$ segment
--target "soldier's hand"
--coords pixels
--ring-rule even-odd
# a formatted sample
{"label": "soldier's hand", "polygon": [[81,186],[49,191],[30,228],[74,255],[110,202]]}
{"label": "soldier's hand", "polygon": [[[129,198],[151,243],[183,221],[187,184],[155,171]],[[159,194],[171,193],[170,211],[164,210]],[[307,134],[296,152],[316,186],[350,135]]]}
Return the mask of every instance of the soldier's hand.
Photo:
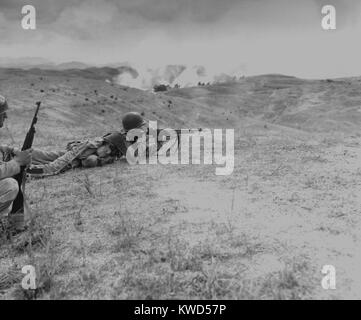
{"label": "soldier's hand", "polygon": [[17,151],[15,154],[14,160],[21,166],[26,166],[31,164],[32,156],[31,158],[32,149],[27,149],[29,150],[21,151]]}

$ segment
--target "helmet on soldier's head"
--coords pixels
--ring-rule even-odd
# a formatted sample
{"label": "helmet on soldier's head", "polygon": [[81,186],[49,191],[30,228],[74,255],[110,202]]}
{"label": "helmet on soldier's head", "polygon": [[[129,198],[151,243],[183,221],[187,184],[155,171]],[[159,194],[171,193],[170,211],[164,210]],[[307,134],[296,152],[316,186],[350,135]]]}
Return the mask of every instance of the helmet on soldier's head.
{"label": "helmet on soldier's head", "polygon": [[0,112],[3,112],[7,110],[8,109],[8,105],[6,100],[5,97],[4,98],[1,94],[0,96]]}
{"label": "helmet on soldier's head", "polygon": [[147,124],[146,123],[141,115],[137,112],[130,112],[126,114],[125,114],[122,119],[122,124],[125,131],[127,132],[133,129],[139,128],[145,124]]}
{"label": "helmet on soldier's head", "polygon": [[113,132],[103,136],[104,141],[111,145],[112,147],[117,149],[119,151],[124,155],[126,154],[127,148],[126,143],[126,139],[121,132]]}

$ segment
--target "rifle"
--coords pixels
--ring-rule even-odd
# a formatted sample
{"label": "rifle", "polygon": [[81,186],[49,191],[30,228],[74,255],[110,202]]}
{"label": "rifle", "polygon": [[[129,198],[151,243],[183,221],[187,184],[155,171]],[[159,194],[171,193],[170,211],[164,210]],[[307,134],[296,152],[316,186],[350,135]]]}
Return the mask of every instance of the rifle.
{"label": "rifle", "polygon": [[[190,133],[195,132],[201,132],[203,128],[199,128],[197,129],[170,129],[172,130],[176,133],[177,137],[177,142],[179,148],[180,146],[182,133],[186,133],[186,132]],[[157,136],[155,137],[157,144],[157,150],[159,150],[165,142],[166,141],[158,141],[158,138],[165,129],[166,133],[168,131],[166,129],[157,128],[156,133]],[[124,150],[121,154],[125,155],[127,150],[126,143],[126,133],[123,133],[122,135],[121,148],[119,149]],[[149,127],[146,132],[147,135],[151,134],[150,133]],[[136,137],[135,141],[137,141],[138,137]],[[169,139],[165,140],[168,141],[168,140]]]}
{"label": "rifle", "polygon": [[[23,186],[25,185],[26,179],[26,166],[21,166],[20,171],[21,172],[13,177],[18,183],[19,187],[19,191],[15,200],[14,200],[12,209],[11,213],[23,213],[24,211],[24,203]],[[26,135],[21,151],[23,151],[27,150],[31,148],[33,143],[35,132],[35,123],[36,125],[38,119],[37,116],[40,108],[41,102],[36,102],[37,107],[29,130]]]}
{"label": "rifle", "polygon": [[[137,141],[139,137],[136,136],[133,142],[128,143],[126,139],[127,133],[123,131],[121,131],[117,132],[109,133],[103,136],[103,139],[117,149],[118,156],[126,156],[128,146]],[[190,134],[192,131],[196,131],[200,132],[203,130],[200,128],[198,129],[172,129],[176,133],[178,141],[178,147],[180,146],[181,136],[183,132],[187,132],[187,130]],[[158,136],[155,137],[157,144],[157,149],[159,152],[159,150],[165,142],[166,141],[158,141],[158,137],[160,134],[164,129],[157,129],[156,131],[156,135]],[[145,133],[146,135],[150,135],[149,127]]]}
{"label": "rifle", "polygon": [[[199,129],[172,129],[177,135],[178,148],[180,146],[182,133],[187,133],[185,132],[191,133],[195,131],[201,132],[202,130],[202,128],[197,128]],[[165,129],[157,129],[157,138],[160,134],[160,133]],[[158,141],[158,149],[164,143]]]}

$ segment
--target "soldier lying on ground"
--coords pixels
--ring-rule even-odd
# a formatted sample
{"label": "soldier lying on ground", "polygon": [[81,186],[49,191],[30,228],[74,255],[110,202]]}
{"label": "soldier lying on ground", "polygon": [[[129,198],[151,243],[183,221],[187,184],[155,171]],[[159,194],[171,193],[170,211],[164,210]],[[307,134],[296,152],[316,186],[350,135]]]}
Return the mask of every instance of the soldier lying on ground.
{"label": "soldier lying on ground", "polygon": [[[81,141],[76,141],[68,143],[65,151],[45,153],[43,151],[33,150],[33,165],[27,172],[34,176],[41,177],[59,174],[67,170],[80,167],[89,168],[100,166],[111,163],[120,158],[127,155],[127,151],[128,147],[134,144],[135,150],[138,143],[142,140],[138,140],[136,134],[133,141],[127,141],[126,138],[128,132],[134,129],[141,129],[138,131],[146,133],[146,158],[151,153],[158,151],[166,140],[149,142],[149,131],[148,125],[140,114],[136,112],[128,112],[122,119],[123,128],[119,131],[107,134],[101,137],[94,138],[93,140]],[[178,136],[178,144],[181,130],[175,130]],[[163,130],[157,129],[157,135]],[[134,156],[138,153],[135,151]],[[127,156],[132,157],[132,155]]]}
{"label": "soldier lying on ground", "polygon": [[66,151],[60,152],[48,153],[45,160],[43,152],[36,150],[33,151],[33,166],[27,171],[34,176],[46,176],[59,174],[67,170],[80,167],[89,168],[105,165],[113,162],[121,157],[126,155],[126,150],[132,143],[125,141],[126,134],[129,130],[136,129],[141,129],[146,130],[147,125],[141,115],[135,112],[129,112],[122,118],[123,130],[107,134],[101,137],[94,138],[93,140],[81,141],[74,141],[67,144]]}

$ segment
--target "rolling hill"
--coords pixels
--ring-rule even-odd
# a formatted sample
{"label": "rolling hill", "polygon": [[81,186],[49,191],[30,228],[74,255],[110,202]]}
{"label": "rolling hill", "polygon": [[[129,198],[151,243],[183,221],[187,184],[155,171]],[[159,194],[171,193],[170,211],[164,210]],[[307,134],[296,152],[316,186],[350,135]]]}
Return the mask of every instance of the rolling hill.
{"label": "rolling hill", "polygon": [[[128,111],[139,111],[149,120],[158,120],[161,126],[175,128],[235,128],[235,161],[233,174],[229,176],[215,176],[214,165],[143,165],[131,166],[122,160],[113,165],[85,170],[74,170],[58,176],[32,181],[27,185],[27,193],[35,219],[35,227],[44,234],[44,242],[31,247],[16,248],[5,240],[0,247],[0,274],[16,280],[23,264],[34,264],[39,272],[39,299],[163,299],[167,298],[182,299],[198,298],[203,299],[317,299],[360,298],[361,280],[358,272],[360,265],[360,219],[361,93],[361,78],[310,80],[281,75],[267,75],[248,77],[226,83],[176,89],[157,94],[115,84],[110,81],[118,72],[113,68],[90,68],[81,70],[0,69],[0,93],[8,98],[10,106],[7,128],[2,129],[2,144],[21,145],[34,110],[35,101],[42,100],[34,147],[51,150],[65,147],[69,141],[94,137],[119,128],[122,115]],[[337,267],[337,290],[326,291],[321,286],[323,264]],[[0,299],[28,298],[15,280],[0,288]]]}

